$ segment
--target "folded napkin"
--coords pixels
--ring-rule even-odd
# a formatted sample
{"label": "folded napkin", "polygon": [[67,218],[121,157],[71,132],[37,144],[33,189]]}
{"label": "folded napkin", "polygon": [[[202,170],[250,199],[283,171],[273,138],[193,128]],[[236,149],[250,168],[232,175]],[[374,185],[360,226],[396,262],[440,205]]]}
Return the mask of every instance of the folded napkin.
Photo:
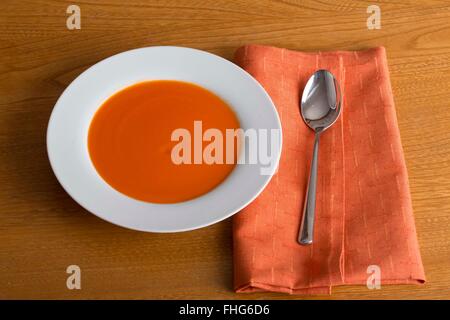
{"label": "folded napkin", "polygon": [[[262,194],[250,205],[235,216],[233,222],[235,291],[240,292],[275,291],[296,294],[330,294],[332,286],[351,284],[366,284],[371,273],[379,267],[382,284],[424,283],[425,277],[417,241],[407,174],[399,132],[384,48],[375,48],[363,51],[345,51],[306,53],[264,46],[251,45],[240,48],[236,53],[236,62],[259,81],[274,101],[281,119],[283,131],[283,149],[278,171]],[[318,69],[329,69],[340,82],[343,95],[342,113],[338,121],[320,137],[319,159],[314,244],[302,247],[297,241],[314,142],[314,133],[303,122],[299,113],[299,103],[303,89],[309,77]]]}

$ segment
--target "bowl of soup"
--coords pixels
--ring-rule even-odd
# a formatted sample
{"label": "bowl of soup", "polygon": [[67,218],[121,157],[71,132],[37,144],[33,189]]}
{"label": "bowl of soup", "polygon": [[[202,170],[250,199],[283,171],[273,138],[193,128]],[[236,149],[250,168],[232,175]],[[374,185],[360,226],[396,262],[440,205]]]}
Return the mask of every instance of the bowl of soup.
{"label": "bowl of soup", "polygon": [[103,60],[86,70],[69,85],[58,100],[52,112],[47,129],[47,150],[51,166],[59,182],[70,196],[88,211],[107,221],[130,229],[152,232],[179,232],[207,226],[229,217],[249,204],[266,186],[275,172],[281,152],[281,124],[275,107],[268,94],[254,78],[236,65],[218,56],[200,50],[178,47],[147,47],[124,52]]}

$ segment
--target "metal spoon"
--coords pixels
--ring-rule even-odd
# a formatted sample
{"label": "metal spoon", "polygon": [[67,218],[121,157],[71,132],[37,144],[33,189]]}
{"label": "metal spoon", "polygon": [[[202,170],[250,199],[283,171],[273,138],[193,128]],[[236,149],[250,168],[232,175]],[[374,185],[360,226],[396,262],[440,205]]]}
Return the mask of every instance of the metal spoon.
{"label": "metal spoon", "polygon": [[322,132],[331,126],[339,117],[341,110],[341,96],[339,84],[331,72],[324,70],[317,70],[308,81],[304,89],[301,101],[301,115],[306,124],[315,132],[315,139],[309,179],[308,185],[305,198],[302,221],[298,238],[298,242],[303,245],[308,245],[312,243],[313,239],[316,195],[317,175],[319,139]]}

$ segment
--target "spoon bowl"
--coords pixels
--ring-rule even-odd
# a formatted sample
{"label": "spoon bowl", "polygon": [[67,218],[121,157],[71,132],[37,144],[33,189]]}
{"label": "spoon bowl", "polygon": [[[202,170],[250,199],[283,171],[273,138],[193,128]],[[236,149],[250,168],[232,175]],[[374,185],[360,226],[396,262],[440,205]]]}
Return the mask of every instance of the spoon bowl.
{"label": "spoon bowl", "polygon": [[302,117],[304,121],[315,133],[315,139],[309,179],[306,193],[302,219],[298,240],[301,245],[310,245],[313,241],[313,237],[315,210],[317,177],[318,155],[319,140],[321,133],[333,125],[338,118],[341,112],[341,93],[339,84],[331,72],[324,70],[317,70],[308,81],[304,89],[301,100],[300,111]]}
{"label": "spoon bowl", "polygon": [[321,132],[333,125],[340,115],[341,107],[341,97],[339,85],[332,73],[326,70],[318,70],[311,76],[306,85],[302,94],[300,111],[303,119],[308,126],[316,132]]}

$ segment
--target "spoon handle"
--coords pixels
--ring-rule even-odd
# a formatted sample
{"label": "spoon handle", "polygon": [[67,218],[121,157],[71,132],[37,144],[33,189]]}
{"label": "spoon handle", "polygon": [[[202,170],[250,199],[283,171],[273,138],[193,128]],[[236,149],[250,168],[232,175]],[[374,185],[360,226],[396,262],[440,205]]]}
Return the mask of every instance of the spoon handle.
{"label": "spoon handle", "polygon": [[301,245],[310,245],[313,241],[313,236],[314,222],[315,212],[316,194],[317,178],[318,156],[319,144],[320,132],[316,132],[312,159],[309,180],[305,198],[305,205],[304,205],[302,221],[299,234],[298,241]]}

